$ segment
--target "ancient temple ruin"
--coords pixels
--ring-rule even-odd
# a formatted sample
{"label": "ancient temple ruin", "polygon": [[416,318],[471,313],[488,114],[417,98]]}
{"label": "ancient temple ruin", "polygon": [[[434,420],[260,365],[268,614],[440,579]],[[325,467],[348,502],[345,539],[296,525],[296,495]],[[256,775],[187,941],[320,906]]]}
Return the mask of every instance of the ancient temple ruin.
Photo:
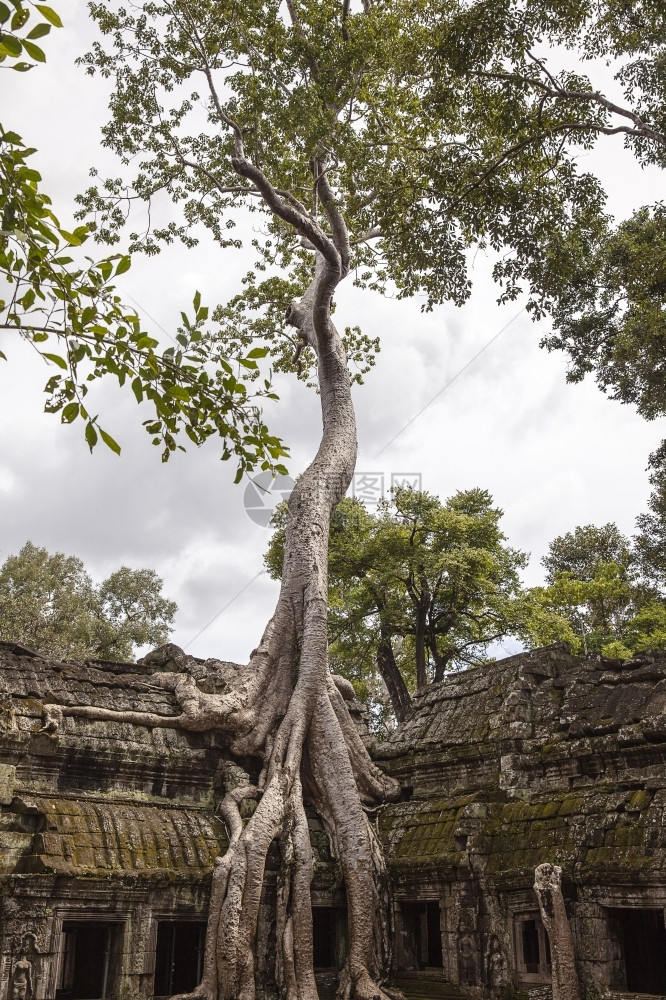
{"label": "ancient temple ruin", "polygon": [[[579,660],[560,647],[551,647],[450,676],[416,695],[411,716],[388,740],[373,747],[376,760],[404,786],[402,800],[381,810],[376,818],[390,858],[394,903],[394,964],[397,983],[426,983],[423,995],[466,995],[480,998],[509,996],[516,988],[542,998],[553,986],[554,954],[534,887],[536,869],[543,865],[542,877],[561,879],[561,916],[568,929],[581,996],[597,993],[666,994],[666,832],[666,655],[641,656],[631,661]],[[211,871],[216,857],[225,851],[226,834],[215,808],[226,791],[255,774],[256,761],[232,759],[222,736],[65,716],[58,731],[44,717],[44,705],[92,705],[176,714],[172,693],[150,681],[156,666],[103,662],[55,663],[19,646],[3,642],[0,655],[0,1000],[94,1000],[168,996],[194,987],[200,974]],[[331,975],[344,959],[346,906],[323,827],[311,812],[311,835],[317,858],[313,898],[315,967]],[[257,947],[260,980],[270,996],[274,952],[269,880]],[[205,691],[223,683],[213,664],[191,659],[188,668]],[[360,705],[349,703],[360,728],[364,725]]]}

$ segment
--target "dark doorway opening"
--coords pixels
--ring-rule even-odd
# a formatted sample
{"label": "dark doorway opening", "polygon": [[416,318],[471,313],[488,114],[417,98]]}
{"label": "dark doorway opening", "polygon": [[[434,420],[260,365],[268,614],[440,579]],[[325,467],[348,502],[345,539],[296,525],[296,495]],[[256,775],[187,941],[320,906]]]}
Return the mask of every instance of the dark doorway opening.
{"label": "dark doorway opening", "polygon": [[157,931],[154,997],[167,997],[176,994],[191,992],[201,980],[205,943],[206,922],[191,921],[175,922],[159,921]]}
{"label": "dark doorway opening", "polygon": [[551,972],[551,956],[549,938],[538,913],[516,914],[515,921],[515,935],[517,968],[519,983],[528,984],[546,983],[550,980]]}
{"label": "dark doorway opening", "polygon": [[538,973],[540,970],[540,943],[536,920],[524,920],[521,925],[522,933],[523,955],[524,965],[526,973]]}
{"label": "dark doorway opening", "polygon": [[402,954],[401,967],[408,969],[420,969],[428,967],[442,968],[443,958],[440,924],[440,910],[438,901],[400,903],[402,922]]}
{"label": "dark doorway opening", "polygon": [[615,914],[620,926],[620,937],[622,942],[626,972],[626,989],[631,992],[637,992],[666,995],[666,928],[664,922],[664,911],[660,909],[628,909],[616,909]]}
{"label": "dark doorway opening", "polygon": [[114,947],[116,943],[118,925],[92,921],[85,923],[64,922],[62,928],[56,996],[57,1000],[101,1000],[110,995],[113,989],[112,978],[116,971],[114,967]]}
{"label": "dark doorway opening", "polygon": [[338,913],[334,907],[316,906],[312,908],[313,924],[313,957],[315,969],[332,969],[338,966]]}

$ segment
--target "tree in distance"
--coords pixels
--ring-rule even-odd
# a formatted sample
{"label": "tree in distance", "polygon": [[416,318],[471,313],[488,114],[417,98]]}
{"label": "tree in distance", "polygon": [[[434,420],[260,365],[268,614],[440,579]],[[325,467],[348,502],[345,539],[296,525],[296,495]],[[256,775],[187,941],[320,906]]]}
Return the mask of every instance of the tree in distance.
{"label": "tree in distance", "polygon": [[546,587],[532,588],[531,594],[538,606],[530,625],[532,643],[537,646],[555,639],[566,639],[575,653],[586,655],[595,653],[610,657],[629,658],[639,652],[663,648],[666,644],[666,603],[655,573],[643,572],[647,567],[644,558],[642,564],[639,538],[634,545],[612,522],[599,528],[592,525],[576,527],[573,532],[554,538],[542,563],[547,571]]}
{"label": "tree in distance", "polygon": [[[258,758],[260,779],[228,790],[220,808],[229,829],[229,849],[214,871],[202,982],[192,995],[209,1000],[252,1000],[255,994],[253,949],[269,847],[278,841],[282,873],[275,916],[277,989],[288,1000],[315,1000],[310,887],[314,869],[304,803],[314,808],[327,829],[346,895],[349,947],[337,990],[344,1000],[378,1000],[387,995],[390,949],[385,863],[372,818],[379,803],[399,797],[399,787],[373,766],[344,702],[351,685],[330,673],[327,654],[328,546],[331,517],[352,479],[357,447],[350,382],[370,365],[376,344],[355,327],[339,332],[333,321],[334,298],[343,281],[401,297],[419,295],[425,308],[468,298],[470,247],[501,251],[495,274],[511,299],[525,280],[533,312],[553,315],[578,286],[585,261],[594,259],[610,226],[599,181],[579,171],[575,157],[618,119],[634,151],[662,157],[659,10],[644,2],[640,32],[611,3],[508,5],[502,0],[476,3],[324,0],[152,1],[126,7],[108,2],[90,5],[102,35],[81,63],[109,80],[112,91],[102,142],[119,156],[121,176],[95,180],[79,205],[95,238],[116,245],[133,207],[148,208],[129,237],[129,252],[153,252],[178,238],[191,248],[206,229],[221,249],[241,249],[234,225],[250,219],[255,259],[235,297],[203,315],[195,302],[195,326],[225,358],[237,358],[248,382],[261,377],[259,360],[318,383],[322,422],[321,445],[289,499],[279,602],[247,666],[231,675],[226,693],[211,695],[199,690],[183,653],[170,646],[152,656],[163,667],[154,680],[171,689],[181,712],[171,717],[77,706],[47,706],[52,730],[63,715],[227,733],[231,753]],[[534,48],[543,39],[575,49],[584,59],[595,39],[607,56],[650,65],[631,79],[637,110],[611,105],[583,76],[552,75]],[[164,420],[183,414],[198,442],[198,421],[212,410],[232,427],[237,375],[227,373],[219,378],[219,406],[166,390],[162,400]],[[277,458],[264,438],[243,428],[227,448],[242,465],[248,449],[263,463]],[[151,208],[168,196],[178,212],[161,225]],[[258,803],[245,825],[239,809],[243,797]],[[426,636],[412,638],[427,669]],[[178,371],[191,361],[175,354]]]}
{"label": "tree in distance", "polygon": [[80,559],[60,553],[51,554],[27,541],[17,555],[9,556],[0,568],[0,634],[6,639],[19,642],[55,659],[105,659],[128,662],[132,660],[138,646],[165,644],[172,629],[177,605],[162,595],[162,579],[152,570],[121,567],[99,585],[94,584]]}
{"label": "tree in distance", "polygon": [[[507,545],[499,524],[503,512],[494,506],[489,492],[479,489],[460,491],[444,502],[424,492],[396,489],[389,501],[382,501],[375,516],[356,499],[343,498],[332,517],[329,550],[329,655],[341,674],[349,678],[374,715],[382,715],[377,680],[378,673],[389,692],[391,713],[401,722],[411,706],[410,692],[431,682],[440,681],[449,670],[485,662],[488,647],[509,636],[524,637],[531,604],[520,583],[519,570],[525,567],[528,557]],[[264,561],[271,576],[278,579],[282,566],[287,508],[283,503],[274,517],[275,530]]]}

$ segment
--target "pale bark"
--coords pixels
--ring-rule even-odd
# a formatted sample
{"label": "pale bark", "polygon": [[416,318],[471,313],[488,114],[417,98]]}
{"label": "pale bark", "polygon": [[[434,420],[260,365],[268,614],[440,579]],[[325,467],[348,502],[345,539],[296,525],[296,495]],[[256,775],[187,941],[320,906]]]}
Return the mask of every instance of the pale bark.
{"label": "pale bark", "polygon": [[[172,690],[181,712],[176,716],[110,711],[88,706],[45,706],[45,729],[56,733],[63,715],[190,730],[222,730],[232,734],[231,753],[259,755],[264,765],[258,785],[228,790],[220,808],[229,833],[229,849],[214,867],[203,979],[193,996],[214,1000],[254,1000],[254,947],[268,849],[278,839],[283,864],[278,892],[276,973],[281,994],[288,1000],[317,1000],[312,961],[312,919],[310,893],[313,859],[304,807],[304,793],[323,819],[344,880],[347,900],[349,952],[340,979],[340,994],[346,1000],[379,998],[390,966],[390,940],[386,872],[379,843],[363,808],[397,796],[400,788],[373,765],[349,714],[344,697],[345,685],[332,679],[327,662],[327,562],[330,516],[350,483],[356,456],[356,432],[345,354],[330,317],[332,294],[348,268],[348,249],[344,226],[337,214],[324,175],[319,188],[334,238],[328,239],[314,223],[301,230],[317,251],[313,278],[303,298],[291,305],[287,319],[317,354],[323,429],[318,453],[298,481],[289,501],[281,590],[275,612],[247,666],[229,678],[229,691],[221,696],[203,693],[187,670],[187,657],[175,646],[164,647],[145,659],[168,669],[153,674],[148,683]],[[250,163],[234,160],[235,169],[260,187],[264,183]],[[257,808],[244,825],[238,806],[248,796],[257,799]],[[268,185],[265,198],[280,215],[280,198]]]}
{"label": "pale bark", "polygon": [[576,967],[574,945],[561,887],[561,867],[545,863],[536,867],[534,888],[539,904],[543,924],[549,936],[552,968],[552,992],[553,1000],[581,1000],[581,991]]}

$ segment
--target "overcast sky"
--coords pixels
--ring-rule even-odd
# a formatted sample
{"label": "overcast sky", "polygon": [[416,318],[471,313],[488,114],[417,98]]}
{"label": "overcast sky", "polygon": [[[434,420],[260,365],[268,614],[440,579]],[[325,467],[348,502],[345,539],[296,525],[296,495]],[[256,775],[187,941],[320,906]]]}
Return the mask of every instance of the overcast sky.
{"label": "overcast sky", "polygon": [[[488,260],[476,256],[474,297],[462,310],[446,306],[422,315],[419,302],[399,302],[349,288],[338,298],[337,324],[359,324],[370,337],[381,336],[382,352],[365,385],[354,390],[359,429],[359,471],[383,477],[387,489],[394,474],[420,475],[423,488],[444,498],[459,489],[479,486],[488,489],[505,512],[503,527],[512,545],[532,553],[527,582],[541,582],[540,559],[552,538],[581,524],[615,522],[629,534],[649,494],[646,459],[666,433],[665,421],[647,424],[628,407],[608,401],[591,381],[575,387],[565,384],[566,358],[538,349],[546,327],[532,323],[517,303],[498,308]],[[131,395],[108,387],[98,394],[101,422],[123,446],[121,459],[100,447],[90,456],[78,426],[62,427],[56,417],[43,414],[43,386],[49,372],[28,347],[1,333],[9,362],[0,368],[0,562],[27,541],[80,556],[98,581],[120,565],[155,568],[165,581],[165,593],[181,607],[173,639],[194,654],[244,661],[258,640],[275,601],[277,585],[260,572],[270,531],[252,521],[244,507],[245,484],[233,486],[234,468],[219,461],[216,441],[163,464],[139,423],[144,418]],[[66,28],[45,39],[48,63],[26,74],[3,73],[3,86],[13,91],[2,122],[39,148],[37,163],[63,226],[70,225],[74,193],[85,188],[90,166],[118,170],[99,145],[99,126],[105,121],[105,84],[85,76],[73,63],[92,35],[79,3],[59,0]],[[192,251],[173,247],[152,260],[137,259],[123,281],[123,291],[149,330],[175,332],[179,312],[198,290],[209,305],[227,299],[251,258],[236,259],[204,245]],[[606,181],[612,210],[619,217],[662,194],[663,180],[656,170],[639,170],[616,139],[609,139],[585,159]],[[302,471],[317,445],[320,423],[317,396],[292,379],[279,382],[281,400],[269,409],[270,427],[291,445],[291,474]]]}

